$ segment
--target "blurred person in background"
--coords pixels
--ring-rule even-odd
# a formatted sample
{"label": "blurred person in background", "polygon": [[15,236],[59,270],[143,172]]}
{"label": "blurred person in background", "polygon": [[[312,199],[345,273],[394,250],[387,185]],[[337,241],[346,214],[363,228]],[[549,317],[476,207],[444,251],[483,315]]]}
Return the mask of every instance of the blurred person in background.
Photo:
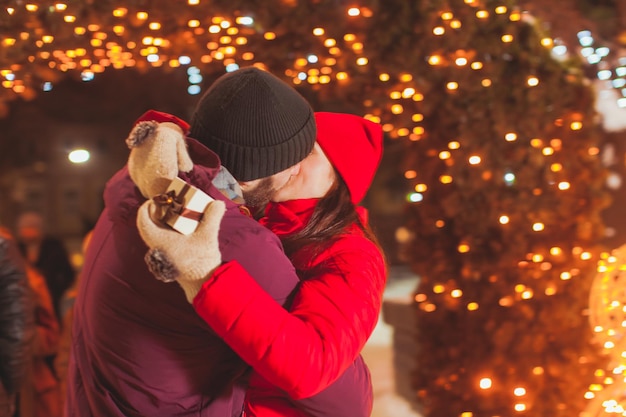
{"label": "blurred person in background", "polygon": [[32,211],[26,211],[20,215],[17,221],[16,234],[20,249],[27,262],[34,267],[43,275],[49,291],[55,314],[59,317],[60,301],[64,293],[74,282],[75,274],[67,249],[61,240],[46,233],[43,218],[39,213]]}
{"label": "blurred person in background", "polygon": [[31,360],[29,372],[20,391],[19,412],[17,417],[60,417],[62,409],[59,394],[59,383],[52,364],[49,359],[55,357],[58,349],[60,337],[60,327],[54,311],[50,294],[43,275],[35,268],[26,263],[26,270],[28,281],[34,301],[33,305],[35,321],[35,333],[31,347]]}

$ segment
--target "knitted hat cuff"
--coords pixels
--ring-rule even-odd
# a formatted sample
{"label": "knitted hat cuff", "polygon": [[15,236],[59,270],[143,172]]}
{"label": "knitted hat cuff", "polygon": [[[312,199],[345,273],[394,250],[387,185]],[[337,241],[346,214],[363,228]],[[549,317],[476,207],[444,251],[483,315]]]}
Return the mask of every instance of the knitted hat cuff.
{"label": "knitted hat cuff", "polygon": [[258,146],[243,146],[235,143],[222,140],[205,131],[201,125],[196,124],[194,133],[204,138],[210,138],[210,146],[213,151],[220,156],[221,164],[239,181],[249,181],[271,176],[288,168],[303,160],[312,151],[315,141],[316,129],[313,111],[302,128],[288,140],[276,145],[262,147]]}

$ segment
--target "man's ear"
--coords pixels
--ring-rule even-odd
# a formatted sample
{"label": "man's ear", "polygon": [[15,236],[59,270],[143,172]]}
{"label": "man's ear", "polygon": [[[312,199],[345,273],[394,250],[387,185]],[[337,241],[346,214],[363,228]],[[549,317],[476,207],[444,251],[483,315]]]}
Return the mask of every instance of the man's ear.
{"label": "man's ear", "polygon": [[299,162],[295,165],[294,165],[288,169],[289,175],[292,176],[298,176],[301,170],[301,162]]}

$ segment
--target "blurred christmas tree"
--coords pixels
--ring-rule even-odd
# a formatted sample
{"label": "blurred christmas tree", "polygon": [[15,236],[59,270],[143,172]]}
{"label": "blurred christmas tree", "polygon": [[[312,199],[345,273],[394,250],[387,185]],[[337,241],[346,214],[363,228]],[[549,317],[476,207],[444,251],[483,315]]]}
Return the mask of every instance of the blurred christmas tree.
{"label": "blurred christmas tree", "polygon": [[422,6],[414,6],[415,26],[425,60],[417,84],[428,100],[405,105],[401,114],[411,114],[416,125],[407,150],[405,177],[414,183],[407,229],[415,234],[405,249],[407,258],[421,278],[415,297],[419,339],[415,388],[425,416],[510,416],[516,414],[538,416],[578,416],[587,406],[590,386],[600,378],[595,371],[604,367],[606,361],[593,341],[588,318],[589,291],[601,250],[598,244],[604,234],[600,214],[609,202],[604,187],[605,173],[598,156],[602,138],[593,108],[594,96],[576,60],[554,60],[552,40],[541,33],[535,18],[519,13],[512,2],[459,0],[422,2]]}

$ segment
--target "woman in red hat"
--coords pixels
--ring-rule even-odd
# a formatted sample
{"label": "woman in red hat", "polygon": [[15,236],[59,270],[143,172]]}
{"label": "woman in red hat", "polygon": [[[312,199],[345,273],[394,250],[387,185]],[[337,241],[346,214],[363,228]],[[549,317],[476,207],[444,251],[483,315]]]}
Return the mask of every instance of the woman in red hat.
{"label": "woman in red hat", "polygon": [[[217,267],[202,286],[193,300],[195,311],[256,371],[251,375],[243,416],[315,416],[315,404],[306,410],[290,401],[314,396],[336,381],[355,361],[362,360],[359,354],[376,325],[381,305],[387,272],[383,254],[368,225],[366,210],[358,205],[370,186],[382,155],[382,130],[380,125],[354,115],[335,113],[316,113],[317,141],[311,154],[303,160],[286,185],[274,190],[260,222],[279,236],[301,279],[301,284],[288,311],[273,300],[238,263],[229,261]],[[252,191],[257,184],[250,182],[241,184],[244,193]],[[365,398],[367,408],[371,411],[372,398]]]}

